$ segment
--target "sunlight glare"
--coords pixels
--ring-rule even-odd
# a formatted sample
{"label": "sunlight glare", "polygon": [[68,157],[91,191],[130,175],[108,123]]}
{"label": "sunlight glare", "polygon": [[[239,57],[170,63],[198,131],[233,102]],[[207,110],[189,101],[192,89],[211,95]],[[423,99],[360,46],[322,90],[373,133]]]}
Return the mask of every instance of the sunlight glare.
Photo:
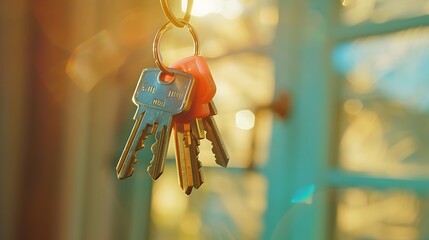
{"label": "sunlight glare", "polygon": [[253,129],[255,120],[255,115],[249,110],[241,110],[236,113],[236,127],[240,129],[247,130]]}
{"label": "sunlight glare", "polygon": [[[199,0],[194,2],[192,10],[192,15],[200,17],[207,15],[211,13],[215,13],[223,15],[225,18],[232,19],[236,18],[243,12],[243,8],[237,0],[216,0],[218,1],[210,0]],[[182,1],[182,11],[186,12],[187,1]]]}

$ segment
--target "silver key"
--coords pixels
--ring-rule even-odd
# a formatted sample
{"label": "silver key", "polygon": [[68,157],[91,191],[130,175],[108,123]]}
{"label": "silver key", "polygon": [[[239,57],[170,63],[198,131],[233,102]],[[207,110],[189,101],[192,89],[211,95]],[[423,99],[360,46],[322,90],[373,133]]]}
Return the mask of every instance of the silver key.
{"label": "silver key", "polygon": [[216,123],[213,116],[217,114],[217,110],[212,100],[209,104],[210,111],[210,115],[204,118],[203,119],[204,128],[206,132],[206,139],[210,141],[212,144],[212,152],[213,152],[215,156],[215,160],[217,164],[223,167],[227,167],[229,160],[229,155],[226,149],[222,139]]}
{"label": "silver key", "polygon": [[144,147],[144,143],[142,142],[146,139],[149,134],[150,126],[145,127],[141,123],[143,117],[142,113],[136,120],[131,133],[128,139],[125,147],[118,162],[116,169],[118,178],[120,179],[124,179],[131,176],[135,170],[133,165],[138,162],[135,156],[136,151]]}
{"label": "silver key", "polygon": [[171,69],[175,74],[173,79],[169,82],[162,81],[160,78],[162,71],[156,68],[150,68],[143,70],[133,96],[133,102],[138,107],[134,117],[136,122],[121,156],[117,166],[117,174],[119,179],[123,179],[132,175],[134,171],[133,164],[136,162],[135,157],[136,151],[144,147],[144,142],[147,137],[155,132],[156,141],[151,148],[153,157],[147,170],[153,179],[159,178],[163,172],[166,155],[171,132],[171,124],[172,116],[188,110],[190,107],[193,94],[194,79],[191,75],[177,70]]}

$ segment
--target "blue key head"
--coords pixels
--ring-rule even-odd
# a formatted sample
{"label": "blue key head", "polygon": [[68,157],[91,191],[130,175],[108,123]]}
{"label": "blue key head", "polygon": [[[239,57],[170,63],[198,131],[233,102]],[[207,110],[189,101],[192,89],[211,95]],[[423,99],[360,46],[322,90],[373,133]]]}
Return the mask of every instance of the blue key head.
{"label": "blue key head", "polygon": [[171,81],[166,82],[160,79],[162,72],[159,68],[148,68],[143,70],[133,96],[133,102],[139,107],[149,108],[170,113],[172,116],[188,110],[191,105],[191,100],[194,93],[194,80],[191,74],[173,69],[169,69],[175,74]]}

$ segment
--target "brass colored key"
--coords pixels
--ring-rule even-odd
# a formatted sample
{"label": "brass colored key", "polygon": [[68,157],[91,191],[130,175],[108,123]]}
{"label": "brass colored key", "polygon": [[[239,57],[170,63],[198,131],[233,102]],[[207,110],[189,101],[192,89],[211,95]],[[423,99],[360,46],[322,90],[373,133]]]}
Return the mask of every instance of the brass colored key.
{"label": "brass colored key", "polygon": [[198,156],[200,152],[199,150],[200,140],[198,139],[203,139],[205,135],[202,126],[203,128],[202,120],[194,119],[196,120],[191,121],[190,135],[191,137],[190,156],[191,158],[194,183],[194,188],[198,189],[204,182],[202,170],[201,172],[202,163],[199,160]]}
{"label": "brass colored key", "polygon": [[190,161],[190,153],[189,149],[191,142],[190,135],[186,136],[185,133],[183,124],[174,123],[173,131],[175,143],[176,160],[176,164],[179,183],[180,186],[187,195],[191,193],[193,186],[193,182],[192,167]]}
{"label": "brass colored key", "polygon": [[178,175],[179,184],[185,193],[188,195],[190,194],[193,188],[199,188],[203,182],[202,174],[200,170],[201,164],[198,159],[199,149],[198,150],[199,141],[193,134],[191,131],[191,124],[181,124],[175,122],[173,129],[175,143],[176,157],[176,163]]}
{"label": "brass colored key", "polygon": [[176,154],[177,168],[179,179],[179,183],[186,194],[190,194],[193,188],[199,188],[204,182],[201,169],[202,165],[198,158],[199,150],[200,140],[206,138],[211,141],[213,146],[212,150],[215,156],[216,163],[226,168],[229,161],[229,157],[213,117],[217,112],[212,100],[216,91],[216,87],[206,61],[204,57],[198,56],[192,56],[183,59],[172,65],[172,67],[189,73],[193,75],[196,82],[196,92],[189,111],[181,114],[175,115],[173,119],[174,124],[173,128],[176,144]]}
{"label": "brass colored key", "polygon": [[206,137],[212,144],[212,152],[213,152],[215,156],[215,160],[217,164],[223,167],[227,167],[229,160],[229,155],[225,147],[224,143],[222,139],[216,123],[213,116],[217,114],[217,110],[212,100],[209,104],[210,111],[210,115],[207,117],[203,118],[204,128],[206,132]]}

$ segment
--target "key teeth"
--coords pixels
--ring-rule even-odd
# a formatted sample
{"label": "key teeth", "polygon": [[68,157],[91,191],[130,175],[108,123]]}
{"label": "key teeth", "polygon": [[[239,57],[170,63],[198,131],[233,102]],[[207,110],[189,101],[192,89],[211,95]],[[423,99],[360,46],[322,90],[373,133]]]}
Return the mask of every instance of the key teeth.
{"label": "key teeth", "polygon": [[[147,169],[150,175],[153,180],[157,180],[163,173],[163,166],[156,166],[157,162],[155,157],[156,157],[154,153],[157,152],[158,152],[157,149],[159,147],[160,139],[164,133],[165,130],[163,128],[162,132],[158,133],[158,131],[155,135],[155,141],[151,147],[151,151],[153,155],[152,159]],[[162,162],[158,164],[163,164]],[[161,161],[164,161],[162,158]]]}
{"label": "key teeth", "polygon": [[[193,136],[192,139],[194,145],[195,143],[195,156],[197,163],[197,167],[199,176],[200,176],[199,178],[195,177],[194,178],[194,184],[194,188],[197,189],[204,183],[204,178],[202,170],[202,164],[200,160],[199,159],[199,155],[200,151],[199,147],[200,143],[199,139],[197,137]],[[197,182],[195,181],[196,179],[200,179],[201,181],[202,182]]]}
{"label": "key teeth", "polygon": [[[156,167],[154,167],[155,163],[155,159],[153,156],[152,158],[147,169],[152,179],[155,180],[159,178],[160,176],[160,174],[158,174],[156,175],[153,169]],[[159,139],[155,138],[155,141],[151,147],[151,151],[153,155],[154,152],[154,149],[156,149],[158,144],[158,140]]]}
{"label": "key teeth", "polygon": [[149,174],[153,180],[156,180],[162,175],[163,171],[161,171],[157,173],[153,172],[156,171],[152,169],[154,169],[153,165],[154,160],[152,160],[151,159],[150,164],[147,168],[147,170]]}
{"label": "key teeth", "polygon": [[222,161],[218,159],[222,159],[224,157],[219,156],[218,150],[215,147],[212,141],[211,140],[211,144],[212,146],[211,151],[214,153],[215,157],[215,162],[219,165],[225,168],[227,167],[229,162],[229,158],[225,158],[226,161]]}
{"label": "key teeth", "polygon": [[146,140],[149,136],[150,135],[146,134],[143,136],[142,137],[140,141],[141,145],[139,146],[138,150],[143,149],[145,146],[145,142]]}
{"label": "key teeth", "polygon": [[227,168],[228,164],[228,162],[225,162],[217,160],[216,154],[215,156],[216,160],[214,161],[220,166],[221,166],[225,168]]}
{"label": "key teeth", "polygon": [[[215,162],[219,165],[225,168],[226,168],[229,162],[229,156],[225,149],[224,148],[223,143],[214,120],[212,117],[209,117],[204,119],[204,123],[206,134],[206,139],[210,141],[212,146],[212,148],[211,149],[215,156]],[[219,155],[223,153],[226,155]],[[219,144],[216,146],[214,145]]]}
{"label": "key teeth", "polygon": [[198,156],[197,158],[198,170],[200,176],[201,182],[195,185],[194,187],[197,189],[204,183],[204,177],[202,169],[202,165],[201,160],[200,162]]}

